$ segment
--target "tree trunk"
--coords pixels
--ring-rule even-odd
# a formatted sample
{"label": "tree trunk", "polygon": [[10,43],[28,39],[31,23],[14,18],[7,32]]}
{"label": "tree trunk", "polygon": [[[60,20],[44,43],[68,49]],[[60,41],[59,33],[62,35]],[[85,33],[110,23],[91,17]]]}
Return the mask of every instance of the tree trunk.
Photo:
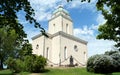
{"label": "tree trunk", "polygon": [[3,69],[3,60],[1,58],[0,63],[0,69]]}

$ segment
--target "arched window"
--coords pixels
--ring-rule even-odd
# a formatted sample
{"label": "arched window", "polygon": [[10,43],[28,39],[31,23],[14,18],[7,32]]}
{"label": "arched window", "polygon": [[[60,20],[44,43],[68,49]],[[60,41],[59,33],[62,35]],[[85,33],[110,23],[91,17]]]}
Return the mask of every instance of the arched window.
{"label": "arched window", "polygon": [[40,48],[39,47],[38,43],[36,46],[36,49]]}
{"label": "arched window", "polygon": [[74,45],[74,50],[77,51],[78,51],[77,45]]}
{"label": "arched window", "polygon": [[86,56],[86,52],[84,52],[84,58],[86,62],[87,57]]}
{"label": "arched window", "polygon": [[49,47],[47,47],[46,54],[46,58],[49,59]]}
{"label": "arched window", "polygon": [[67,59],[67,47],[65,45],[64,50],[64,59]]}
{"label": "arched window", "polygon": [[53,30],[55,33],[55,24],[53,24]]}
{"label": "arched window", "polygon": [[69,33],[68,23],[67,25],[66,23],[66,33]]}

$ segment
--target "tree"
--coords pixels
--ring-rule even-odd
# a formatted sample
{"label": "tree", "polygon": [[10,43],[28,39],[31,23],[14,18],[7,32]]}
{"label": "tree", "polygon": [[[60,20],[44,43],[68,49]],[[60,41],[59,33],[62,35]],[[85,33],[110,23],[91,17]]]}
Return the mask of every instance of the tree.
{"label": "tree", "polygon": [[25,40],[23,45],[22,46],[22,47],[19,51],[19,53],[17,57],[21,59],[22,59],[27,55],[32,55],[32,46],[29,42],[28,40]]}
{"label": "tree", "polygon": [[[0,38],[0,63],[1,63],[0,66],[1,70],[3,68],[2,63],[3,63],[5,59],[7,59],[8,56],[14,55],[16,56],[18,52],[17,53],[17,49],[18,49],[20,48],[24,40],[24,38],[26,38],[27,37],[23,29],[23,25],[20,23],[19,22],[17,14],[18,12],[23,11],[25,12],[25,17],[27,22],[28,20],[30,24],[33,23],[36,28],[40,28],[42,33],[45,35],[45,31],[37,21],[35,20],[34,15],[35,15],[34,11],[30,5],[30,2],[27,0],[1,0],[0,3],[0,29],[3,28],[1,31]],[[5,26],[7,29],[7,30],[4,28]],[[14,45],[10,43],[15,43]],[[15,34],[12,33],[15,32]],[[16,48],[16,49],[14,49],[12,48]],[[4,32],[5,31],[7,32]],[[14,36],[11,36],[12,35]]]}
{"label": "tree", "polygon": [[16,41],[18,40],[16,40],[18,35],[16,33],[14,29],[9,30],[9,33],[8,31],[9,27],[2,27],[4,28],[0,28],[0,69],[3,69],[3,62],[8,58],[6,57],[12,56],[10,57],[14,57],[14,53],[16,48],[17,48],[17,46]]}
{"label": "tree", "polygon": [[[3,16],[1,17],[0,18],[0,23],[1,23],[0,27],[5,26],[7,26],[9,24],[14,23],[14,25],[10,25],[10,27],[14,27],[13,28],[17,30],[15,31],[19,32],[20,31],[16,29],[19,29],[18,27],[21,26],[22,28],[22,24],[21,24],[17,22],[16,23],[16,18],[18,21],[17,12],[19,12],[21,10],[25,12],[25,16],[26,20],[30,22],[30,23],[34,23],[35,27],[38,28],[42,29],[42,32],[46,31],[41,27],[41,25],[32,17],[35,15],[34,11],[30,5],[30,2],[27,0],[13,0],[15,1],[11,0],[4,0],[0,1],[0,16]],[[4,20],[3,22],[4,19],[8,22],[4,24]]]}
{"label": "tree", "polygon": [[117,44],[114,46],[118,47],[119,51],[120,49],[120,12],[119,14],[120,8],[120,1],[118,0],[98,0],[97,4],[96,5],[98,10],[101,11],[102,11],[102,13],[105,19],[107,20],[105,24],[101,25],[98,29],[99,31],[99,35],[96,37],[99,39],[106,39],[115,41]]}

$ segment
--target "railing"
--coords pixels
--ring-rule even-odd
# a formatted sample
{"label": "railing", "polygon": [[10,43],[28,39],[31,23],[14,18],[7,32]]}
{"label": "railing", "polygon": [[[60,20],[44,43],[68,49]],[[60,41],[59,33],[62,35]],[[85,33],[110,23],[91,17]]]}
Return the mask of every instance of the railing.
{"label": "railing", "polygon": [[[67,61],[69,59],[70,59],[71,56],[68,57],[68,58],[58,63],[55,63],[51,61],[48,59],[46,60],[50,63],[52,63],[52,65],[59,65],[59,66],[63,63]],[[80,62],[74,57],[72,55],[73,61],[74,59],[77,63],[78,64],[82,66],[84,66],[86,65]]]}

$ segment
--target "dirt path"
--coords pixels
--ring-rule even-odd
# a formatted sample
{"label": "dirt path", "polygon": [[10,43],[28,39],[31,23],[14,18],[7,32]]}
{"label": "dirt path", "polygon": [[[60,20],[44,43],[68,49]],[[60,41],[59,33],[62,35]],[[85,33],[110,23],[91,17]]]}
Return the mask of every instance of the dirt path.
{"label": "dirt path", "polygon": [[38,73],[31,73],[33,74],[29,74],[32,75],[42,75]]}

